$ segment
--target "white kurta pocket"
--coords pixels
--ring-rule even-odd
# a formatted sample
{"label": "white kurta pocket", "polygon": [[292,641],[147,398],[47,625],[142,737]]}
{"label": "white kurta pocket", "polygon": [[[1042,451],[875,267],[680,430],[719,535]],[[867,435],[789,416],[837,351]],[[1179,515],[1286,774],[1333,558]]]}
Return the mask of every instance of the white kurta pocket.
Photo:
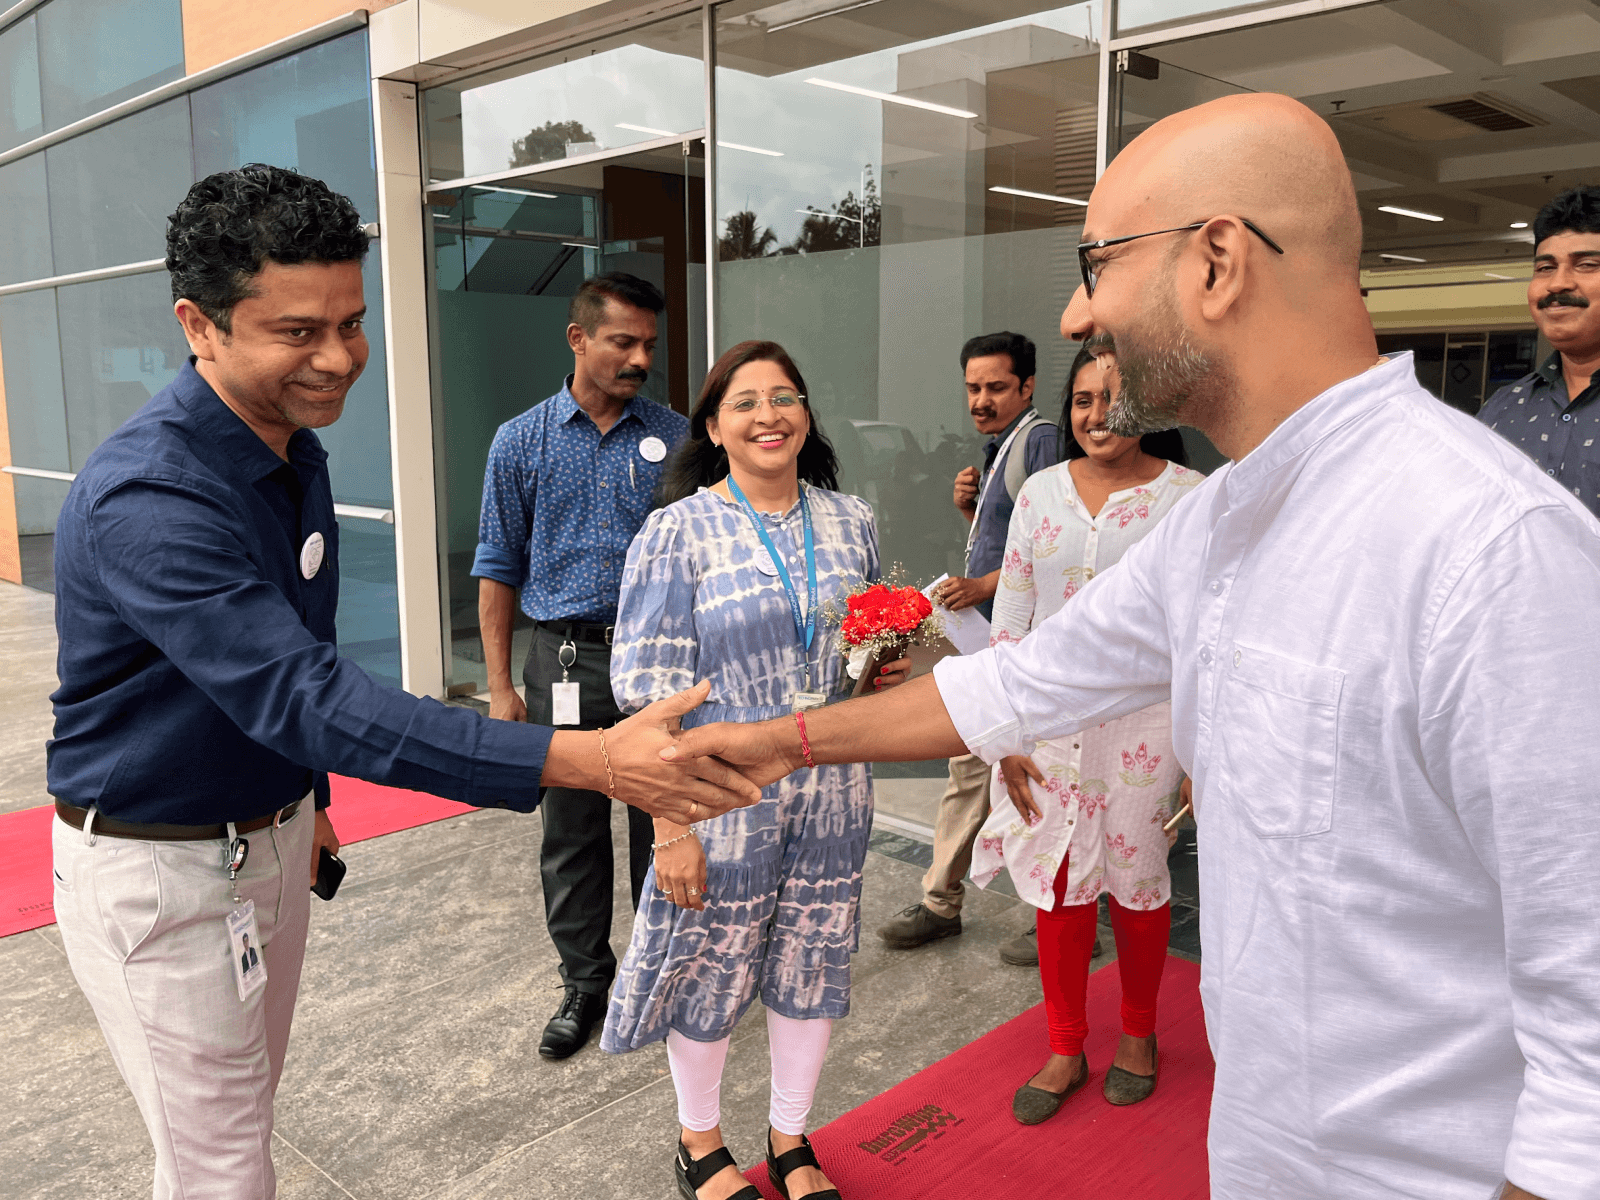
{"label": "white kurta pocket", "polygon": [[1258,836],[1265,838],[1294,838],[1324,833],[1331,829],[1339,758],[1339,710],[1345,672],[1335,668],[1305,663],[1241,643],[1219,664],[1226,674],[1221,690],[1217,731],[1221,747],[1221,782]]}

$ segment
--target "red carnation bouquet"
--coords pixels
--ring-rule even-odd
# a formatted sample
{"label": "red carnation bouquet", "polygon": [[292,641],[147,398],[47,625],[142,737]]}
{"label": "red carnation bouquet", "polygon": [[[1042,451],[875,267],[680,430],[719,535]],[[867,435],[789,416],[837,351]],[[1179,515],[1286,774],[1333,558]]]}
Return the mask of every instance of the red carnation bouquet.
{"label": "red carnation bouquet", "polygon": [[863,692],[878,673],[879,666],[907,656],[913,647],[931,647],[946,648],[942,619],[934,613],[934,606],[921,590],[901,582],[901,569],[896,565],[885,581],[870,584],[864,581],[846,595],[846,612],[830,611],[830,619],[839,625],[845,654],[850,661],[850,674],[859,680],[855,692]]}

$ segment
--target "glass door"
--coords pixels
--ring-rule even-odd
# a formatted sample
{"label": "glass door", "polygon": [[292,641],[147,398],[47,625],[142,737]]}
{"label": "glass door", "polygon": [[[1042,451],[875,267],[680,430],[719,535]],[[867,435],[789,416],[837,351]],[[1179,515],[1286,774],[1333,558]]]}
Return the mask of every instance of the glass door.
{"label": "glass door", "polygon": [[[657,285],[669,302],[658,323],[660,338],[645,396],[685,412],[705,369],[703,142],[692,140],[583,155],[581,162],[532,164],[526,173],[433,189],[429,195],[434,275],[436,450],[443,518],[449,630],[447,688],[453,695],[474,696],[487,687],[477,613],[477,581],[469,575],[477,540],[482,483],[488,448],[498,426],[559,391],[573,364],[566,338],[568,305],[585,277],[625,270]],[[531,625],[519,613],[512,662],[520,669]]]}

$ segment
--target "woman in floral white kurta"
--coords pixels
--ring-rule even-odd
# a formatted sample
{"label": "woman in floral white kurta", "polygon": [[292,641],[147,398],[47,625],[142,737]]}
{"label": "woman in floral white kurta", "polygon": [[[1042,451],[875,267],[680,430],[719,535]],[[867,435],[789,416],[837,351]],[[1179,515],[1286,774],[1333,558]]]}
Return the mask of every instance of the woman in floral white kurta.
{"label": "woman in floral white kurta", "polygon": [[[1182,773],[1171,752],[1170,704],[1164,703],[1078,734],[1040,743],[1031,757],[1045,778],[1044,796],[1034,795],[1043,818],[1030,826],[1011,803],[997,765],[991,792],[996,804],[975,845],[971,876],[982,887],[1008,868],[1019,896],[1041,909],[1054,907],[1053,885],[1063,856],[1069,857],[1065,904],[1089,904],[1108,891],[1127,909],[1153,910],[1169,900],[1168,844],[1161,827],[1173,814]],[[1019,641],[1035,626],[1061,608],[1088,580],[1111,566],[1205,476],[1172,462],[1150,483],[1112,494],[1096,517],[1089,514],[1065,462],[1030,476],[1022,487],[1012,517],[991,626],[991,641]]]}
{"label": "woman in floral white kurta", "polygon": [[[1031,755],[1002,759],[992,785],[993,811],[976,838],[971,877],[983,887],[1008,868],[1020,896],[1036,907],[1037,946],[1051,1056],[1013,1096],[1012,1114],[1025,1125],[1047,1120],[1091,1077],[1083,1043],[1089,1031],[1086,999],[1100,895],[1107,892],[1122,991],[1122,1039],[1105,1077],[1105,1097],[1113,1104],[1134,1104],[1154,1093],[1158,1064],[1155,1028],[1170,927],[1168,840],[1162,827],[1177,807],[1182,775],[1173,755],[1169,704],[1162,704],[1077,734],[1039,743]],[[1175,430],[1127,439],[1107,429],[1110,399],[1103,367],[1082,350],[1072,368],[1062,427],[1072,432],[1066,461],[1031,476],[1021,488],[1011,519],[991,627],[992,641],[1020,641],[1120,558],[1203,478],[1173,460],[1184,458],[1183,443]]]}

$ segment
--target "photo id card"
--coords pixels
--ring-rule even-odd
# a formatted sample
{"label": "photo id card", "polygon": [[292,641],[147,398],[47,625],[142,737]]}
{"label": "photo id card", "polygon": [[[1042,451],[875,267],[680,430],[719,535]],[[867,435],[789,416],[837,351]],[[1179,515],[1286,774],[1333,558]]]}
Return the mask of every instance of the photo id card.
{"label": "photo id card", "polygon": [[232,963],[240,1000],[244,1001],[267,982],[267,968],[261,952],[253,899],[232,911],[227,920]]}
{"label": "photo id card", "polygon": [[568,725],[578,725],[580,721],[579,684],[575,682],[557,682],[552,684],[552,724],[557,726]]}

